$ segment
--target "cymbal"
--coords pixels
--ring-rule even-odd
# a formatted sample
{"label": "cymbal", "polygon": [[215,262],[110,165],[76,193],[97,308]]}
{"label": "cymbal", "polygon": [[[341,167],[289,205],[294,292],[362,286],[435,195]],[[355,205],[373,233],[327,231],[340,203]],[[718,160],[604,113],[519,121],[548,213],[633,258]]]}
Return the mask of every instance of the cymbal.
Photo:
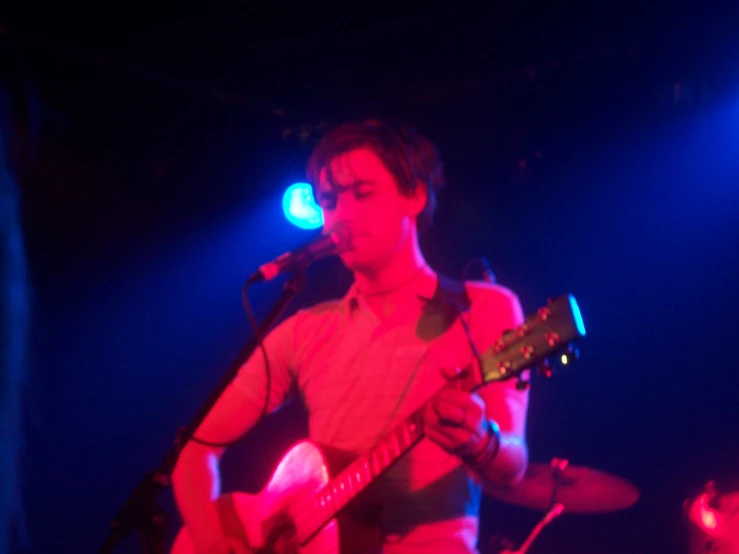
{"label": "cymbal", "polygon": [[555,487],[555,478],[557,471],[548,464],[530,464],[520,485],[511,489],[484,489],[488,495],[504,502],[546,512],[554,503],[563,503],[565,513],[604,513],[625,509],[635,504],[640,495],[638,488],[623,478],[598,470],[582,466],[567,466],[559,472],[559,482],[556,488],[556,496],[552,498]]}

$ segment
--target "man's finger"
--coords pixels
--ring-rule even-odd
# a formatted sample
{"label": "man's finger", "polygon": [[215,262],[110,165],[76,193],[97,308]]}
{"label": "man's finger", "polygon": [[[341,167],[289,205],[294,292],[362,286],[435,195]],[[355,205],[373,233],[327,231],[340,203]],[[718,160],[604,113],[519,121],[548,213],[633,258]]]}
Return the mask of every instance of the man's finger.
{"label": "man's finger", "polygon": [[444,449],[455,454],[459,453],[469,441],[471,436],[469,431],[463,430],[459,428],[442,427],[431,427],[427,433],[427,437]]}
{"label": "man's finger", "polygon": [[444,423],[448,423],[456,425],[463,425],[466,419],[466,415],[464,407],[458,403],[448,401],[441,399],[434,403],[434,410],[439,420]]}
{"label": "man's finger", "polygon": [[440,425],[464,429],[470,432],[474,432],[478,428],[483,417],[478,407],[473,404],[465,408],[452,404],[445,404],[441,403],[434,408]]}
{"label": "man's finger", "polygon": [[449,388],[444,388],[435,396],[434,400],[437,400],[455,404],[462,406],[469,406],[477,402],[471,393]]}

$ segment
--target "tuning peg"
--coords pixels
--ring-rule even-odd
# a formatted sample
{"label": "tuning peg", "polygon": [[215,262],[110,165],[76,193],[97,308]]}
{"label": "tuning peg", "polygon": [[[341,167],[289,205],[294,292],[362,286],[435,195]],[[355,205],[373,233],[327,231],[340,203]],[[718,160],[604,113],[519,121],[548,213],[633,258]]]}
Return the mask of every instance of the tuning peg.
{"label": "tuning peg", "polygon": [[567,468],[569,464],[569,460],[557,457],[553,457],[550,462],[550,467],[556,471],[561,472]]}
{"label": "tuning peg", "polygon": [[530,386],[530,382],[524,379],[519,377],[519,378],[516,383],[516,386],[517,390],[524,391],[529,390]]}
{"label": "tuning peg", "polygon": [[546,359],[538,364],[538,373],[546,378],[550,378],[553,373],[553,369],[548,359]]}
{"label": "tuning peg", "polygon": [[498,368],[499,373],[502,377],[506,377],[511,369],[513,367],[511,362],[509,361],[504,361],[499,363]]}
{"label": "tuning peg", "polygon": [[521,355],[522,354],[524,358],[524,359],[528,360],[532,358],[534,354],[534,347],[530,345],[525,345],[520,348]]}

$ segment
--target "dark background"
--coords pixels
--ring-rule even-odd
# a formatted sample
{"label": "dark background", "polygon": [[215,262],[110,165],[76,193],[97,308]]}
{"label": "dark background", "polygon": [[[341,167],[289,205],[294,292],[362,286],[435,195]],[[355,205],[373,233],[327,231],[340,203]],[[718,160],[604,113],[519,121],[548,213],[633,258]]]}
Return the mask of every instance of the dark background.
{"label": "dark background", "polygon": [[[29,2],[0,10],[0,52],[4,83],[12,91],[14,123],[11,159],[22,192],[24,227],[33,288],[33,349],[24,459],[28,552],[92,552],[104,541],[109,521],[143,474],[156,465],[251,334],[240,301],[240,284],[260,263],[313,237],[288,225],[281,213],[281,192],[303,176],[304,163],[317,137],[330,126],[348,118],[374,116],[407,121],[432,137],[444,155],[449,181],[434,228],[423,237],[423,250],[435,268],[456,276],[469,258],[483,254],[491,260],[500,282],[518,291],[527,312],[564,291],[578,298],[588,330],[579,364],[533,386],[528,428],[532,461],[545,462],[554,456],[621,475],[641,488],[640,502],[625,512],[595,516],[565,515],[545,530],[530,552],[650,553],[688,551],[681,504],[712,477],[724,491],[739,491],[739,449],[736,363],[739,187],[739,23],[735,6],[592,2],[544,8],[531,4],[485,4],[404,11],[402,6],[295,7],[257,2],[166,7],[143,4],[53,7]],[[226,457],[224,489],[258,491],[282,452],[306,431],[301,408],[293,405],[271,418]],[[496,533],[521,542],[537,522],[538,513],[485,500],[482,541]],[[290,309],[344,293],[349,278],[333,259],[313,266],[309,286]],[[260,316],[279,292],[279,282],[254,288],[250,296]],[[178,524],[169,492],[161,500]],[[138,551],[131,539],[119,551]]]}

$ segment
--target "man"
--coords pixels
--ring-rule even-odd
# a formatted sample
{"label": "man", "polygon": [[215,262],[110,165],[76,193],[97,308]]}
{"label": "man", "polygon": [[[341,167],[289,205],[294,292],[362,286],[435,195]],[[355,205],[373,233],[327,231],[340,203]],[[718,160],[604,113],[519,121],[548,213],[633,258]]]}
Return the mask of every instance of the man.
{"label": "man", "polygon": [[[269,361],[269,399],[264,357],[259,350],[244,366],[197,431],[196,438],[185,446],[173,477],[174,491],[181,514],[199,554],[240,551],[224,537],[213,501],[219,493],[218,462],[226,444],[238,439],[258,421],[264,407],[273,412],[296,390],[309,411],[309,437],[318,444],[358,456],[372,447],[379,439],[433,395],[446,382],[498,339],[504,330],[519,326],[524,319],[517,297],[505,287],[468,281],[461,289],[469,310],[463,306],[441,328],[434,317],[449,306],[438,275],[425,263],[417,237],[430,223],[443,179],[442,165],[432,144],[418,133],[372,120],[342,125],[322,139],[308,162],[308,176],[324,213],[326,230],[340,223],[351,231],[352,246],[339,257],[354,274],[354,284],[343,298],[302,310],[279,325],[264,341]],[[375,483],[366,496],[374,507],[385,553],[476,553],[481,486],[509,486],[521,479],[527,464],[525,429],[528,395],[507,381],[480,388],[475,394],[450,389],[435,397],[423,412],[424,439]]]}

